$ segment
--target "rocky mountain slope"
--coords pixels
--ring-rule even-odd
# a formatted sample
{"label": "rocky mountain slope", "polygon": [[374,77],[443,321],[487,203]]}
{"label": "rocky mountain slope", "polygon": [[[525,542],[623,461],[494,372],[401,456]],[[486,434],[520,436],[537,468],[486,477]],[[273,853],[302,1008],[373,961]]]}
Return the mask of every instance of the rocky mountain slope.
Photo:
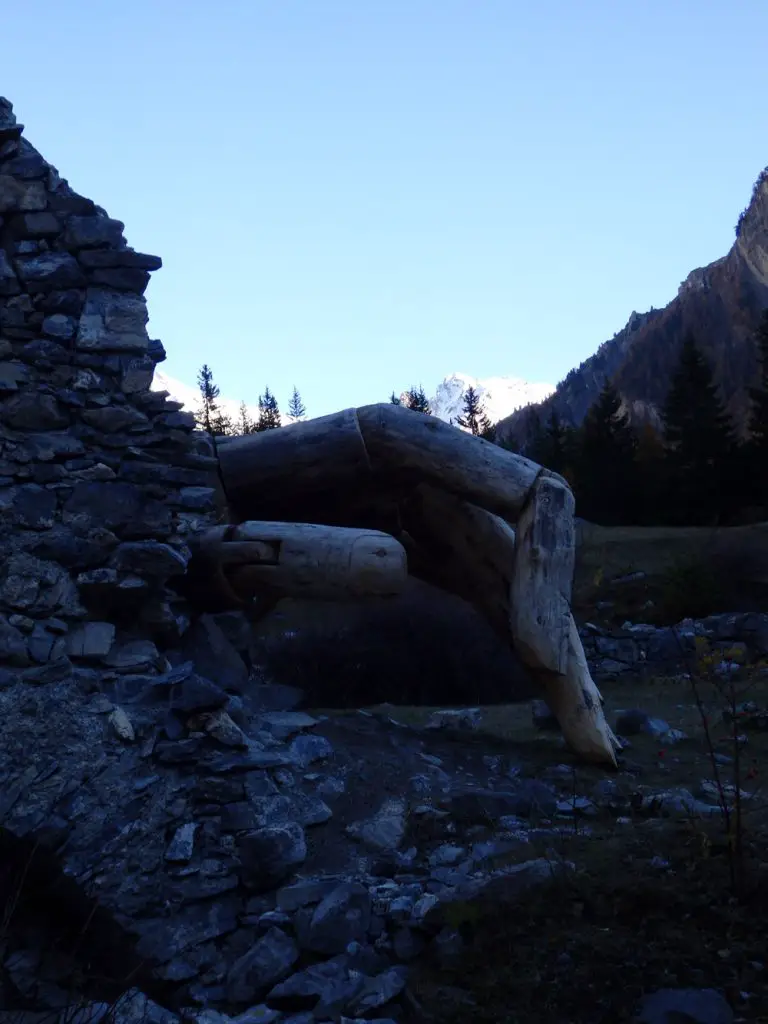
{"label": "rocky mountain slope", "polygon": [[[549,398],[538,406],[543,419],[554,408],[563,420],[578,426],[608,378],[616,384],[633,419],[656,421],[677,357],[679,344],[686,333],[691,331],[713,366],[729,410],[743,430],[748,408],[746,389],[757,370],[753,335],[761,310],[768,305],[768,167],[757,179],[749,205],[739,219],[736,239],[728,254],[707,266],[692,271],[680,286],[677,296],[665,307],[640,314],[633,312],[624,328],[597,349],[596,353],[568,374]],[[501,436],[523,436],[527,414],[519,411],[499,424]]]}

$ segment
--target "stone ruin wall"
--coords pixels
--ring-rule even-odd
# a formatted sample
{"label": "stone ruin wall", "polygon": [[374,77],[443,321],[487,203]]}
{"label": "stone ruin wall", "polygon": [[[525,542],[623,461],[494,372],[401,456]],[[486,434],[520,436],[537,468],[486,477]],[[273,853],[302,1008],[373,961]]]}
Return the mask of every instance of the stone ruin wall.
{"label": "stone ruin wall", "polygon": [[0,98],[0,585],[0,671],[19,673],[31,681],[51,681],[66,676],[78,662],[126,670],[163,667],[162,647],[176,642],[186,626],[184,604],[167,583],[184,571],[189,555],[186,538],[216,518],[216,458],[207,436],[195,430],[194,416],[161,392],[150,391],[155,366],[166,357],[161,342],[148,337],[145,292],[151,272],[160,268],[161,260],[128,247],[121,223],[72,188],[23,137],[9,102]]}

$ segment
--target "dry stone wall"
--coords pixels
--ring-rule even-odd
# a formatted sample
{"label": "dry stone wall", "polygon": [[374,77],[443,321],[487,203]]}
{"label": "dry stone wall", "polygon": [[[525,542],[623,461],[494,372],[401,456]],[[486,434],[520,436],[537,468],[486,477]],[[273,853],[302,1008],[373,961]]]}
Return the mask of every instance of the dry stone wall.
{"label": "dry stone wall", "polygon": [[148,338],[145,288],[161,260],[128,247],[121,223],[74,190],[24,137],[8,100],[0,100],[0,665],[33,681],[62,678],[79,662],[103,664],[117,670],[148,668],[162,659],[157,646],[176,640],[185,627],[184,607],[167,583],[184,572],[190,554],[185,539],[215,516],[216,459],[206,436],[195,430],[194,416],[151,387],[155,366],[166,357],[161,342]]}

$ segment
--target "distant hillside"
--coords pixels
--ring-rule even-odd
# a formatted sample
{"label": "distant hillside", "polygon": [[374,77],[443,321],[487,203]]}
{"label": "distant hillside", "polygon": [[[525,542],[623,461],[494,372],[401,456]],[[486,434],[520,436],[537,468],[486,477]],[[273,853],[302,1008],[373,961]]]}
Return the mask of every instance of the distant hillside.
{"label": "distant hillside", "polygon": [[[706,267],[693,270],[679,288],[678,294],[665,308],[640,314],[632,313],[626,326],[558,384],[554,394],[536,407],[544,420],[554,408],[564,422],[579,425],[608,378],[614,381],[633,420],[657,422],[659,406],[663,403],[683,336],[690,330],[713,366],[725,400],[740,429],[744,430],[748,406],[746,388],[757,372],[753,335],[762,309],[768,306],[768,167],[757,180],[751,201],[739,220],[736,240],[728,254]],[[529,409],[505,418],[498,426],[500,436],[523,440]]]}

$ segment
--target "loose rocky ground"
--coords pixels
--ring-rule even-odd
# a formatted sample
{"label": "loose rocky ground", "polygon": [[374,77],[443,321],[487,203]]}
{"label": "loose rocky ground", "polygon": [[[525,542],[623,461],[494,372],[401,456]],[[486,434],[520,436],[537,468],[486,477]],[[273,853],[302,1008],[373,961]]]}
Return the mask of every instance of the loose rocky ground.
{"label": "loose rocky ground", "polygon": [[[71,874],[88,860],[93,828],[104,838],[91,890],[104,907],[114,886],[116,906],[134,915],[143,954],[161,965],[125,961],[122,985],[92,976],[85,989],[99,1014],[133,981],[143,993],[119,1004],[119,1020],[167,1019],[146,995],[190,1019],[218,1024],[222,1012],[247,1022],[379,1021],[600,1022],[632,1020],[644,996],[660,989],[715,989],[715,993],[684,996],[707,1004],[690,1020],[758,1020],[768,1012],[764,857],[767,819],[761,787],[768,732],[747,730],[740,751],[745,823],[744,896],[737,900],[729,875],[727,844],[700,719],[687,682],[628,682],[603,685],[611,722],[627,707],[646,712],[622,720],[629,744],[617,774],[573,764],[557,734],[533,726],[530,704],[458,714],[425,708],[378,708],[363,712],[271,712],[229,700],[237,724],[221,715],[172,740],[150,729],[150,705],[127,704],[130,675],[118,682],[123,704],[99,690],[90,697],[90,732],[71,748],[85,771],[79,788],[56,796],[57,814],[70,817],[71,852],[57,853]],[[25,929],[4,928],[2,1002],[21,1024],[41,1024],[73,1001],[63,979],[88,968],[69,946],[45,949],[28,913]],[[66,695],[43,684],[30,691],[16,718],[8,700],[1,709],[20,751],[36,732],[34,723]],[[53,735],[59,766],[28,756],[42,795],[67,762],[65,737]],[[712,711],[718,766],[730,782],[733,729]],[[202,698],[197,684],[185,685],[183,665],[166,685],[176,707]],[[113,794],[121,814],[94,813],[98,784]],[[9,764],[5,764],[4,815],[13,818]],[[768,688],[763,680],[748,695],[764,706]],[[131,787],[131,804],[121,803],[121,778]],[[107,926],[95,923],[100,944],[110,938]],[[670,1020],[650,1006],[648,1021]],[[136,732],[127,736],[119,705]]]}

